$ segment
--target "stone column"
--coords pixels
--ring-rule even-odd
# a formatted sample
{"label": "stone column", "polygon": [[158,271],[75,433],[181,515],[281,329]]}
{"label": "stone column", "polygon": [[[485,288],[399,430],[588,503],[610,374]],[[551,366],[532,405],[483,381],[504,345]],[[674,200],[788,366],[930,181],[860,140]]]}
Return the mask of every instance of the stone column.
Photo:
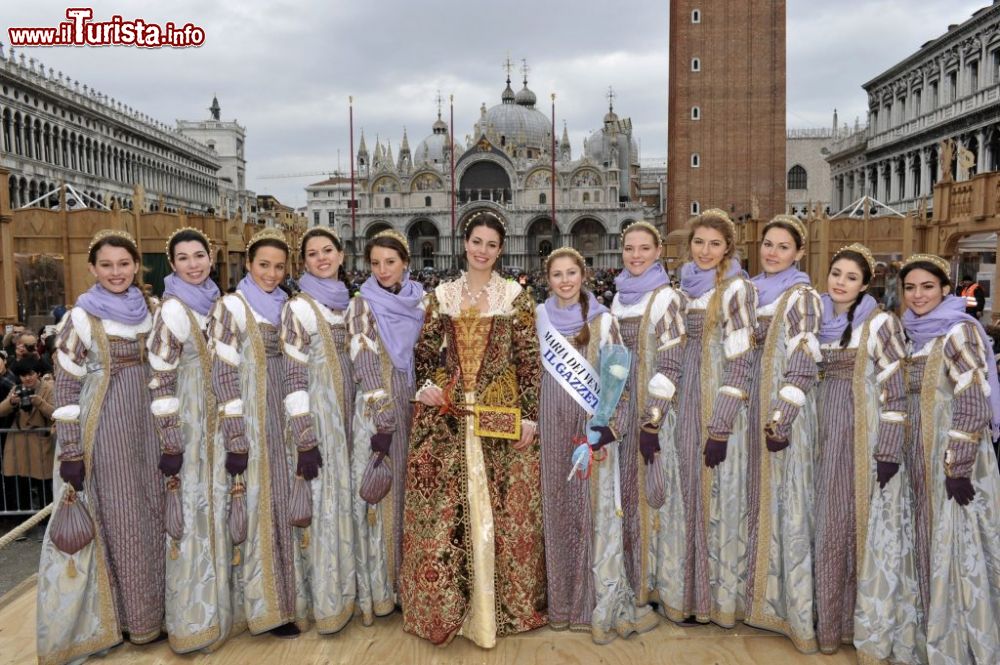
{"label": "stone column", "polygon": [[898,201],[899,189],[898,157],[893,157],[888,162],[890,187],[887,197],[882,201],[888,204]]}
{"label": "stone column", "polygon": [[904,156],[904,171],[903,175],[904,179],[904,199],[909,200],[915,197],[914,188],[913,166],[914,164],[914,155],[911,151]]}
{"label": "stone column", "polygon": [[982,129],[976,132],[977,146],[977,152],[976,173],[977,175],[988,171],[988,165],[985,145],[986,139],[986,132]]}
{"label": "stone column", "polygon": [[920,149],[920,188],[921,196],[928,196],[932,195],[930,177],[931,173],[930,164],[930,150],[927,146]]}

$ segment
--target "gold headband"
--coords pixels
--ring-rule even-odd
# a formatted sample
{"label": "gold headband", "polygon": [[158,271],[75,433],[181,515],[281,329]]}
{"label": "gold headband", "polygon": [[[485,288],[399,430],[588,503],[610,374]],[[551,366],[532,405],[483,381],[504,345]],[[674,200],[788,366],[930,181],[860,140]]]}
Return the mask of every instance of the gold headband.
{"label": "gold headband", "polygon": [[803,222],[796,217],[782,214],[783,215],[778,215],[771,219],[765,227],[765,228],[769,225],[780,222],[791,226],[797,231],[804,246],[808,237],[806,228]]}
{"label": "gold headband", "polygon": [[869,248],[860,243],[852,243],[852,244],[842,247],[834,254],[834,258],[835,258],[845,251],[853,252],[861,255],[868,264],[871,274],[874,274],[876,263],[875,259]]}
{"label": "gold headband", "polygon": [[407,239],[400,233],[392,229],[386,229],[374,235],[372,239],[384,238],[391,238],[396,240],[402,244],[405,249],[407,254],[410,254],[410,248]]}
{"label": "gold headband", "polygon": [[489,214],[499,222],[503,229],[505,238],[507,233],[507,228],[505,220],[500,215],[493,211],[488,209],[484,209],[474,213],[467,218],[464,228],[467,231],[474,220],[482,215]]}
{"label": "gold headband", "polygon": [[107,238],[112,237],[117,237],[127,241],[137,248],[137,244],[133,236],[124,230],[110,229],[104,229],[96,233],[88,247],[88,255],[98,243]]}
{"label": "gold headband", "polygon": [[704,211],[699,215],[694,218],[695,220],[712,218],[721,220],[726,223],[731,234],[735,237],[736,231],[735,224],[730,217],[724,210],[717,208],[711,208]]}
{"label": "gold headband", "polygon": [[247,253],[249,254],[251,248],[256,244],[265,240],[273,240],[281,242],[285,246],[287,251],[288,244],[283,233],[276,229],[265,229],[253,235],[247,244],[246,249]]}
{"label": "gold headband", "polygon": [[200,236],[204,240],[206,245],[211,252],[211,241],[205,233],[198,229],[191,227],[181,227],[170,234],[165,244],[165,253],[169,260],[170,254],[170,245],[174,238],[174,237],[183,232],[187,231],[192,232]]}
{"label": "gold headband", "polygon": [[569,256],[574,258],[582,265],[586,266],[586,263],[582,254],[574,248],[566,246],[555,249],[551,252],[546,259],[545,264],[545,270],[547,274],[551,260],[565,256]]}
{"label": "gold headband", "polygon": [[623,242],[626,235],[632,231],[641,229],[650,232],[653,236],[658,246],[661,246],[663,241],[659,230],[652,224],[643,220],[639,220],[628,225],[621,233],[621,241]]}
{"label": "gold headband", "polygon": [[314,237],[333,237],[339,244],[340,240],[331,228],[322,226],[317,226],[309,229],[301,236],[300,245],[303,249],[308,240]]}
{"label": "gold headband", "polygon": [[908,265],[919,262],[927,262],[937,267],[943,272],[945,276],[950,276],[950,265],[944,258],[931,254],[913,254],[903,264],[904,269]]}

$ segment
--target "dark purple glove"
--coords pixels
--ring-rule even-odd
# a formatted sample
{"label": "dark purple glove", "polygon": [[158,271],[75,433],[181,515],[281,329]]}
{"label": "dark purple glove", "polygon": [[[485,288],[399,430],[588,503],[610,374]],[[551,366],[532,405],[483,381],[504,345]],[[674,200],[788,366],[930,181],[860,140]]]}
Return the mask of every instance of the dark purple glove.
{"label": "dark purple glove", "polygon": [[175,476],[179,474],[183,463],[183,453],[174,454],[162,453],[159,461],[158,468],[165,477]]}
{"label": "dark purple glove", "polygon": [[60,462],[60,476],[62,480],[70,484],[77,491],[82,491],[85,474],[84,463],[82,459],[80,460],[68,460]]}
{"label": "dark purple glove", "polygon": [[371,437],[370,442],[371,449],[376,452],[380,452],[384,455],[388,457],[392,441],[392,432],[387,432],[385,433],[376,433]]}
{"label": "dark purple glove", "polygon": [[947,497],[956,501],[959,505],[964,506],[970,503],[975,495],[975,491],[971,479],[967,477],[960,477],[956,478],[946,477],[945,484]]}
{"label": "dark purple glove", "polygon": [[226,471],[232,476],[235,476],[245,472],[248,464],[248,453],[227,452],[225,464]]}
{"label": "dark purple glove", "polygon": [[639,449],[645,463],[647,466],[653,462],[655,454],[660,451],[659,436],[659,432],[651,432],[641,429],[639,435]]}
{"label": "dark purple glove", "polygon": [[310,449],[298,452],[297,463],[297,474],[302,476],[306,481],[311,480],[317,477],[320,469],[323,465],[322,458],[318,446]]}
{"label": "dark purple glove", "polygon": [[606,426],[590,426],[591,431],[598,432],[600,437],[597,443],[591,445],[592,450],[597,451],[604,447],[606,445],[614,441],[616,437],[610,427]]}
{"label": "dark purple glove", "polygon": [[706,442],[704,451],[705,465],[709,468],[714,468],[726,460],[728,441],[709,437]]}
{"label": "dark purple glove", "polygon": [[779,439],[768,435],[765,437],[767,449],[774,454],[785,449],[790,445],[788,439]]}
{"label": "dark purple glove", "polygon": [[900,463],[877,461],[876,466],[876,471],[877,479],[880,489],[884,489],[886,485],[896,474],[899,471]]}

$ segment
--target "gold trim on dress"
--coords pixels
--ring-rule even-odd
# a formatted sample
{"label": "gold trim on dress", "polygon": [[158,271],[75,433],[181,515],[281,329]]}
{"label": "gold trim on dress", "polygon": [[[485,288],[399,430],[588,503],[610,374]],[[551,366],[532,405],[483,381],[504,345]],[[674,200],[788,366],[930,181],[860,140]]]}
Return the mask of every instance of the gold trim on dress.
{"label": "gold trim on dress", "polygon": [[[86,492],[91,515],[95,524],[93,545],[96,562],[93,566],[97,575],[96,590],[99,596],[100,620],[100,630],[91,638],[82,642],[72,643],[65,648],[38,659],[41,665],[56,665],[91,655],[119,643],[121,639],[120,625],[117,618],[108,571],[96,492]],[[91,469],[93,457],[96,431],[111,377],[111,358],[108,338],[100,320],[88,314],[93,340],[97,347],[103,369],[98,375],[98,383],[82,429],[83,456],[85,469]],[[88,473],[85,479],[85,493],[88,484],[92,485],[94,474]],[[61,505],[57,503],[55,510]]]}
{"label": "gold trim on dress", "polygon": [[[800,652],[811,653],[817,650],[816,637],[804,639],[795,633],[787,620],[765,613],[767,582],[771,552],[772,518],[771,511],[772,489],[770,476],[772,459],[775,455],[766,449],[765,431],[762,427],[761,432],[761,457],[759,467],[760,474],[758,512],[758,526],[756,551],[747,555],[754,559],[754,577],[753,598],[748,598],[749,610],[746,620],[750,625],[779,632],[787,636]],[[810,286],[804,285],[787,290],[779,300],[766,336],[761,361],[761,380],[759,397],[762,422],[770,407],[771,390],[774,386],[774,372],[779,330],[782,326],[789,299],[794,293],[809,290]],[[755,422],[750,426],[761,426]]]}
{"label": "gold trim on dress", "polygon": [[944,363],[944,337],[940,337],[932,342],[932,346],[925,363],[920,392],[921,434],[923,449],[923,461],[925,480],[925,493],[927,501],[928,523],[934,524],[934,484],[935,472],[938,468],[933,459],[933,453],[936,440],[934,409],[937,387],[940,381]]}
{"label": "gold trim on dress", "polygon": [[258,505],[258,528],[257,537],[260,544],[261,557],[262,587],[267,608],[263,616],[255,618],[247,617],[247,623],[251,633],[260,633],[292,621],[294,617],[284,615],[278,598],[274,567],[276,562],[273,550],[274,531],[271,504],[270,466],[267,445],[267,363],[262,334],[248,301],[238,291],[236,295],[244,305],[246,320],[246,332],[254,359],[254,377],[256,385],[255,406],[258,430],[256,434],[260,452],[257,482],[260,483]]}
{"label": "gold trim on dress", "polygon": [[870,436],[877,436],[877,432],[868,432],[868,405],[870,396],[867,390],[866,379],[869,356],[867,350],[873,316],[864,323],[855,355],[852,379],[852,387],[854,407],[854,420],[853,427],[855,526],[856,541],[855,568],[859,571],[864,561],[872,490]]}
{"label": "gold trim on dress", "polygon": [[[654,563],[649,561],[648,552],[652,528],[645,484],[645,461],[637,446],[637,507],[639,515],[640,541],[640,570],[639,587],[636,603],[641,606],[649,603],[651,589],[648,580],[650,567]],[[650,332],[650,318],[653,304],[660,293],[667,286],[661,286],[653,291],[649,297],[638,330],[638,345],[636,357],[637,372],[636,385],[637,397],[636,402],[637,418],[647,399],[649,374],[648,362],[646,358],[648,339]],[[658,463],[655,459],[653,463]]]}

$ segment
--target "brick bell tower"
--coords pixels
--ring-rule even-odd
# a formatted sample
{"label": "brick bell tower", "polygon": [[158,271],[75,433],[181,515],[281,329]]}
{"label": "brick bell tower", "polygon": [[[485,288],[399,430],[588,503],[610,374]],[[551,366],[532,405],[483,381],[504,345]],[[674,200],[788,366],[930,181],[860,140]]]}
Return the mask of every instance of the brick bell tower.
{"label": "brick bell tower", "polygon": [[785,210],[785,143],[786,85],[785,0],[670,0],[668,112],[667,231],[681,230],[692,215],[709,208],[724,208],[737,222],[743,217],[769,218]]}

